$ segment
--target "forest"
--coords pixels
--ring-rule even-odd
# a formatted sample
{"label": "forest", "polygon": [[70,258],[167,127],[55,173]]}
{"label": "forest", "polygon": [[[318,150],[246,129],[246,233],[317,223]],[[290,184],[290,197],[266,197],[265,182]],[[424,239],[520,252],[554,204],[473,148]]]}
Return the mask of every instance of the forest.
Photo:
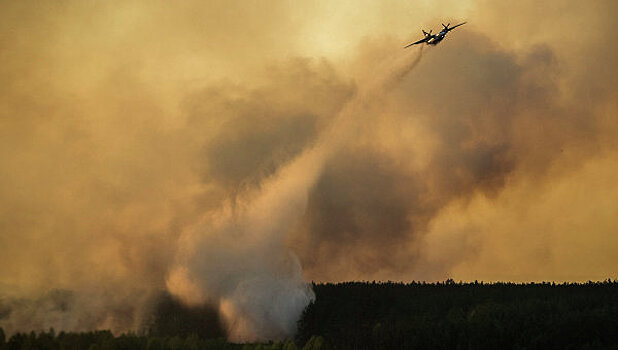
{"label": "forest", "polygon": [[106,330],[79,333],[48,331],[12,334],[9,338],[0,327],[0,350],[35,349],[85,349],[89,350],[142,349],[236,349],[241,350],[361,349],[618,349],[618,281],[575,283],[463,283],[448,280],[440,283],[351,282],[332,284],[312,284],[317,299],[307,307],[298,323],[298,331],[295,339],[259,344],[233,344],[225,341],[225,332],[212,308],[189,309],[168,296],[162,297],[151,322],[139,333],[115,335]]}
{"label": "forest", "polygon": [[437,284],[417,283],[359,283],[325,284],[315,285],[316,301],[308,307],[299,323],[297,343],[302,344],[313,335],[320,335],[331,345],[339,349],[594,349],[618,348],[618,283],[609,281],[595,283],[575,284],[533,283],[525,284],[503,283],[458,283],[449,280]]}

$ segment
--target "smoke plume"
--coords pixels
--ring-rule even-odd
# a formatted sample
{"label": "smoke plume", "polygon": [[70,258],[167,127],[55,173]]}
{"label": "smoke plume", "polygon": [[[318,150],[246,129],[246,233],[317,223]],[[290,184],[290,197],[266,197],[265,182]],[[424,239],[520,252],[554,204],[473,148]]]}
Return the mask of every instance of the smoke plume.
{"label": "smoke plume", "polygon": [[408,53],[400,54],[392,60],[383,63],[367,81],[360,81],[360,89],[344,106],[313,144],[262,182],[256,190],[237,196],[232,203],[214,213],[206,221],[181,236],[178,257],[167,281],[167,287],[171,292],[190,304],[210,303],[217,305],[228,327],[230,339],[237,341],[248,341],[278,339],[292,336],[295,331],[296,323],[305,307],[315,298],[311,289],[304,281],[300,264],[296,256],[285,247],[285,239],[307,209],[307,196],[322,173],[326,162],[353,136],[361,123],[371,123],[377,107],[385,94],[419,62],[422,56],[422,46],[413,60]]}
{"label": "smoke plume", "polygon": [[[189,306],[208,304],[218,310],[233,340],[275,339],[292,335],[300,311],[314,297],[306,281],[379,280],[533,280],[580,281],[614,278],[618,262],[617,215],[618,132],[617,77],[618,47],[606,37],[616,31],[616,1],[541,3],[525,0],[512,5],[482,0],[433,3],[400,1],[338,3],[323,1],[292,5],[286,1],[188,1],[173,5],[166,1],[64,1],[31,3],[0,1],[0,282],[0,325],[9,333],[54,327],[57,331],[108,328],[115,332],[144,329],[152,322],[153,308],[162,293],[170,293]],[[420,37],[420,28],[436,30],[448,20],[469,22],[451,32],[441,44],[423,51],[401,48]]]}

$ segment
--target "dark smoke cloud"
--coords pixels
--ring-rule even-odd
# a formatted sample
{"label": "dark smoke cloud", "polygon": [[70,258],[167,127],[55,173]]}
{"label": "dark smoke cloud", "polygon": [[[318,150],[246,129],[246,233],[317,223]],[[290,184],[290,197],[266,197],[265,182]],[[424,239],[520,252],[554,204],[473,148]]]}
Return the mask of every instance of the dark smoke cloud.
{"label": "dark smoke cloud", "polygon": [[[432,139],[431,155],[426,163],[418,167],[401,167],[407,157],[413,158],[415,154],[378,152],[380,141],[350,150],[328,166],[310,197],[308,209],[301,228],[300,239],[293,246],[299,251],[308,275],[316,279],[345,279],[384,278],[385,274],[414,276],[417,266],[415,262],[423,252],[406,243],[413,242],[428,232],[428,225],[444,207],[457,200],[468,200],[479,194],[494,199],[515,173],[522,172],[529,176],[543,176],[553,160],[566,147],[574,143],[579,147],[594,147],[595,134],[590,125],[590,115],[577,108],[570,109],[559,103],[557,58],[548,46],[537,46],[520,54],[503,49],[481,33],[467,32],[458,34],[457,40],[440,48],[440,52],[429,52],[417,71],[407,78],[381,113],[394,115],[400,124],[411,118],[421,124]],[[360,135],[358,142],[362,144],[364,138],[377,138],[370,130],[366,135]],[[434,276],[447,277],[446,271]],[[376,119],[371,122],[380,124],[382,120]]]}
{"label": "dark smoke cloud", "polygon": [[202,149],[200,170],[204,182],[211,182],[229,191],[233,191],[249,186],[259,185],[260,181],[271,175],[281,166],[314,142],[318,132],[338,111],[352,94],[353,88],[350,83],[343,80],[326,61],[314,62],[307,59],[294,59],[277,66],[269,67],[267,81],[258,90],[239,86],[217,86],[195,94],[189,100],[187,109],[190,115],[190,123],[199,129],[210,128]]}

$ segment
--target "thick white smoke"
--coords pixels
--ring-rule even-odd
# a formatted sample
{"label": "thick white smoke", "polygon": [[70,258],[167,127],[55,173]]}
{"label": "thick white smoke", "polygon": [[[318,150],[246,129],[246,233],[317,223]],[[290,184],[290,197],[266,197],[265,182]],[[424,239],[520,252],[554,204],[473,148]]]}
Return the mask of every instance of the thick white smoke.
{"label": "thick white smoke", "polygon": [[234,341],[256,341],[289,337],[295,332],[296,324],[303,310],[314,297],[311,287],[304,281],[300,264],[294,254],[285,247],[285,238],[306,210],[308,193],[319,178],[328,159],[353,138],[357,129],[379,114],[374,110],[389,90],[421,61],[422,48],[417,51],[410,50],[393,54],[392,58],[373,70],[371,76],[359,77],[357,93],[333,119],[330,126],[318,137],[317,142],[281,168],[255,191],[248,193],[207,217],[197,226],[184,232],[181,237],[175,265],[168,276],[167,285],[170,292],[189,304],[211,303],[217,306],[228,328],[230,339]]}

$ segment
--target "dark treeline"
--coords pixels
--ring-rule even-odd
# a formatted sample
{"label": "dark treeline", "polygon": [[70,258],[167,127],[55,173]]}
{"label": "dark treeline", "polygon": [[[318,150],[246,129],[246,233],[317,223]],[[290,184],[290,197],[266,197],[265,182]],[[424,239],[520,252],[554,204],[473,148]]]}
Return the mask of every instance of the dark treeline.
{"label": "dark treeline", "polygon": [[331,345],[339,349],[599,349],[618,348],[618,282],[605,281],[596,283],[574,284],[533,283],[527,284],[501,283],[488,284],[478,283],[459,283],[449,280],[443,283],[432,284],[422,283],[361,283],[357,282],[313,285],[317,300],[308,307],[299,323],[299,329],[296,339],[297,343],[303,343],[314,335],[320,335]]}
{"label": "dark treeline", "polygon": [[299,323],[299,329],[295,339],[263,344],[233,344],[225,341],[225,333],[216,313],[212,308],[188,308],[166,296],[162,296],[151,321],[145,327],[143,334],[127,334],[115,336],[109,331],[73,333],[48,331],[12,334],[8,339],[0,327],[0,350],[35,349],[72,349],[101,350],[130,349],[158,350],[203,349],[274,350],[319,349],[618,349],[618,283],[610,281],[580,284],[531,283],[527,284],[499,283],[459,283],[449,280],[442,283],[399,283],[351,282],[336,284],[313,284],[317,299],[305,311]]}
{"label": "dark treeline", "polygon": [[[195,350],[297,350],[298,348],[292,340],[281,342],[273,342],[262,344],[239,344],[229,343],[223,338],[202,338],[195,334],[187,336],[162,336],[127,334],[115,336],[109,331],[79,332],[60,332],[56,334],[53,329],[44,332],[16,333],[7,340],[3,337],[4,333],[0,327],[0,349],[5,350],[82,350]],[[315,337],[308,344],[307,349],[322,349],[323,338]],[[311,345],[317,343],[317,348]]]}
{"label": "dark treeline", "polygon": [[187,307],[167,293],[165,293],[159,296],[152,318],[145,326],[146,332],[149,336],[164,337],[171,337],[176,336],[185,337],[196,334],[199,338],[208,339],[225,338],[226,334],[216,309],[208,305],[201,307]]}

